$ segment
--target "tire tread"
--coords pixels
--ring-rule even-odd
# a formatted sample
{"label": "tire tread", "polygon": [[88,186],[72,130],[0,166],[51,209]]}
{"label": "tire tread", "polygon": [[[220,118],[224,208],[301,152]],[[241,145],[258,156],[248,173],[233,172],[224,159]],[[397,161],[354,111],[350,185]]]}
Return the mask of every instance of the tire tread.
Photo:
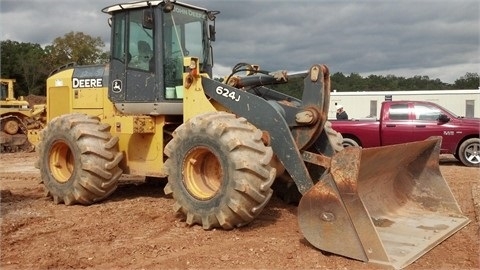
{"label": "tire tread", "polygon": [[[114,192],[117,186],[118,180],[122,174],[122,170],[118,166],[122,159],[123,155],[118,150],[118,137],[114,137],[109,133],[110,127],[108,124],[101,123],[99,118],[95,116],[89,116],[85,114],[75,113],[58,116],[54,118],[40,134],[41,141],[39,145],[39,156],[38,165],[40,169],[42,177],[42,182],[48,191],[46,195],[52,197],[55,203],[63,203],[67,205],[80,204],[88,205],[104,199]],[[48,157],[50,148],[55,141],[60,139],[67,141],[75,157],[74,165],[75,167],[71,178],[65,183],[58,183],[49,171]]]}

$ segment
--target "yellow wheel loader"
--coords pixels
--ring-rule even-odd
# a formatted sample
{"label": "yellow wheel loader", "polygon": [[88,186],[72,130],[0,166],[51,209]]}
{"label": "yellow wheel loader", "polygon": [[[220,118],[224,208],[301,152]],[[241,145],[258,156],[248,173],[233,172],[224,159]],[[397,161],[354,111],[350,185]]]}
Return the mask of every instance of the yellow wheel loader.
{"label": "yellow wheel loader", "polygon": [[6,79],[2,78],[0,81],[1,90],[0,88],[0,152],[13,152],[24,151],[29,152],[34,150],[34,143],[38,141],[38,138],[31,141],[28,140],[29,131],[32,140],[39,129],[43,128],[45,121],[45,105],[36,105],[32,108],[30,108],[29,104],[22,95],[18,98],[15,98],[13,88],[16,81],[15,79]]}
{"label": "yellow wheel loader", "polygon": [[[325,65],[314,64],[305,73],[267,72],[253,65],[239,64],[223,83],[212,79],[212,42],[215,38],[215,18],[217,12],[178,2],[164,1],[144,1],[109,6],[102,11],[110,15],[111,37],[111,59],[107,66],[80,66],[68,65],[60,69],[47,80],[47,127],[42,131],[37,165],[48,194],[57,203],[88,205],[107,198],[115,190],[122,173],[169,179],[164,191],[173,196],[173,210],[183,214],[188,225],[200,224],[204,229],[220,228],[229,229],[247,225],[259,215],[272,196],[272,184],[279,179],[292,183],[302,196],[298,208],[300,228],[306,239],[316,248],[359,260],[399,268],[404,267],[467,224],[468,220],[462,213],[439,170],[439,138],[414,143],[364,150],[358,147],[342,148],[342,136],[330,128],[327,118],[330,89],[329,71]],[[298,99],[273,90],[271,85],[285,82],[296,75],[304,77],[303,97]]]}

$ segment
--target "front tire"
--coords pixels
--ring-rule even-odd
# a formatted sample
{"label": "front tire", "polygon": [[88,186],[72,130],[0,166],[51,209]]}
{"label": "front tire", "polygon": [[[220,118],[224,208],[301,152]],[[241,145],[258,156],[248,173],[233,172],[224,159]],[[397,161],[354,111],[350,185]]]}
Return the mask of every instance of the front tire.
{"label": "front tire", "polygon": [[480,139],[478,138],[472,138],[465,141],[460,145],[459,150],[458,157],[461,162],[466,166],[473,167],[480,167]]}
{"label": "front tire", "polygon": [[273,150],[262,143],[262,132],[250,124],[243,118],[238,118],[234,115],[223,112],[215,112],[201,115],[193,118],[176,129],[173,134],[173,138],[166,146],[165,153],[169,158],[165,163],[165,167],[168,174],[168,183],[164,190],[166,194],[172,194],[174,201],[174,210],[186,216],[187,225],[200,224],[205,230],[219,227],[226,229],[243,226],[252,221],[263,209],[270,199],[272,194],[271,186],[275,178],[276,170],[269,165],[273,155]]}
{"label": "front tire", "polygon": [[122,154],[118,150],[118,137],[111,137],[109,125],[100,123],[99,118],[82,114],[66,114],[53,119],[42,132],[42,138],[39,147],[39,155],[38,166],[40,170],[42,181],[45,187],[47,196],[52,196],[55,203],[63,203],[67,205],[78,204],[89,205],[108,197],[116,188],[122,172],[118,165],[122,158]]}
{"label": "front tire", "polygon": [[349,138],[343,138],[343,142],[342,143],[343,147],[356,147],[354,146],[358,147],[359,145],[357,141],[353,139]]}

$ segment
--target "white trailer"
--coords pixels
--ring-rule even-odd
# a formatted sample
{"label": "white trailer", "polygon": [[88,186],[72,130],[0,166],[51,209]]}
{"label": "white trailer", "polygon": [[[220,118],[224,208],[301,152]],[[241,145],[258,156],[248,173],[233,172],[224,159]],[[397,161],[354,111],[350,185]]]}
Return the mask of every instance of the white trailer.
{"label": "white trailer", "polygon": [[381,103],[386,100],[403,100],[426,101],[433,102],[442,106],[459,116],[472,117],[480,118],[480,89],[473,90],[432,90],[410,91],[374,91],[352,92],[331,92],[330,103],[328,119],[336,119],[336,105],[342,105],[347,113],[350,119],[378,118],[380,114]]}

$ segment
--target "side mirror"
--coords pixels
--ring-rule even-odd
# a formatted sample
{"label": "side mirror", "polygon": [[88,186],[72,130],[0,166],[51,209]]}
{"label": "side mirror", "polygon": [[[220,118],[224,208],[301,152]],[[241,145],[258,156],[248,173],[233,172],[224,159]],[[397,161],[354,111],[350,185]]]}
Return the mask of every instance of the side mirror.
{"label": "side mirror", "polygon": [[148,29],[153,29],[153,15],[151,10],[145,10],[143,13],[143,20],[142,24],[143,28]]}
{"label": "side mirror", "polygon": [[209,25],[210,39],[211,41],[215,41],[216,39],[216,33],[215,26],[213,25]]}
{"label": "side mirror", "polygon": [[447,115],[443,114],[440,114],[438,120],[439,122],[444,123],[449,122],[450,120],[450,119]]}
{"label": "side mirror", "polygon": [[208,11],[207,13],[207,17],[211,22],[212,20],[213,24],[209,24],[209,33],[210,39],[213,43],[216,39],[216,35],[215,24],[216,15],[217,15],[221,12],[219,11]]}

